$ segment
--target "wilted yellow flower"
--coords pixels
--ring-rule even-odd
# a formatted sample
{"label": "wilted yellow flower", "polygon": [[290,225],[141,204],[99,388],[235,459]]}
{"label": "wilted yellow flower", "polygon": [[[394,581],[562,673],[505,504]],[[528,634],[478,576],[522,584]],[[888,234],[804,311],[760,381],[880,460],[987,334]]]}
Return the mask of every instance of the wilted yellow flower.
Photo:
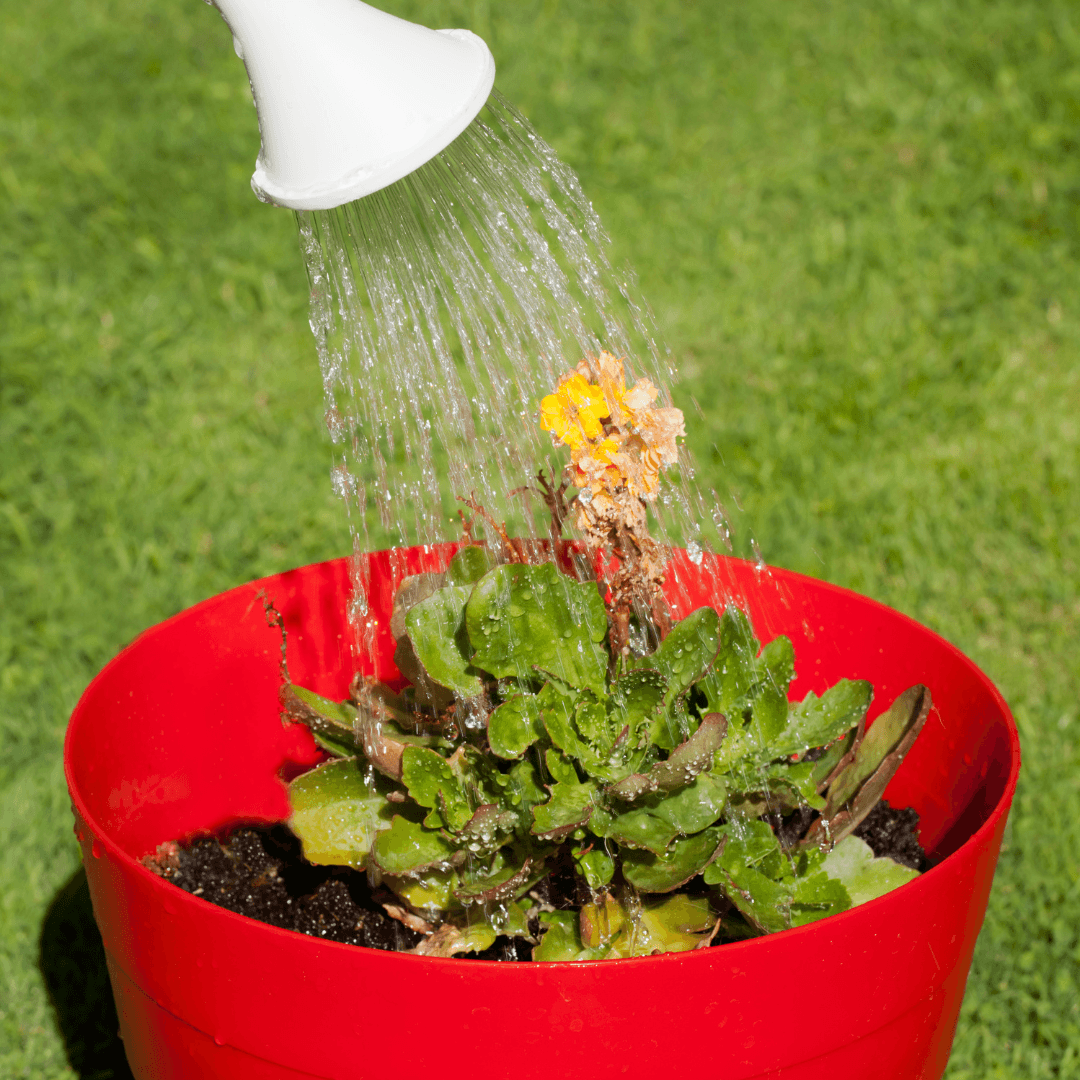
{"label": "wilted yellow flower", "polygon": [[604,434],[602,420],[611,414],[600,387],[589,383],[582,374],[576,372],[562,378],[554,394],[546,396],[541,402],[541,428],[552,432],[557,439],[575,450],[581,449],[587,441],[601,439]]}

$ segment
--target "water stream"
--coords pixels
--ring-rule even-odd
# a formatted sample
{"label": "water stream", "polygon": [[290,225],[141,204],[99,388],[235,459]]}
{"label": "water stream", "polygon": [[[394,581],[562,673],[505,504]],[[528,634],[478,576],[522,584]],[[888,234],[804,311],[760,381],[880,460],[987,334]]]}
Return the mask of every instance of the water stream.
{"label": "water stream", "polygon": [[[604,350],[626,358],[627,383],[645,375],[661,388],[660,404],[669,404],[674,369],[629,271],[616,272],[609,262],[604,227],[575,176],[521,115],[496,92],[470,127],[436,158],[388,188],[332,210],[296,214],[311,290],[311,316],[325,388],[327,425],[334,445],[332,484],[347,508],[355,554],[380,546],[431,544],[461,536],[458,496],[474,496],[515,536],[547,536],[548,511],[534,492],[511,493],[532,481],[540,464],[557,477],[568,459],[538,424],[538,402],[583,356]],[[704,498],[694,483],[694,464],[684,447],[678,468],[669,470],[652,513],[655,538],[687,549],[696,562],[705,551],[730,548],[729,525],[714,491]],[[355,559],[353,623],[362,624],[366,609],[360,559]]]}

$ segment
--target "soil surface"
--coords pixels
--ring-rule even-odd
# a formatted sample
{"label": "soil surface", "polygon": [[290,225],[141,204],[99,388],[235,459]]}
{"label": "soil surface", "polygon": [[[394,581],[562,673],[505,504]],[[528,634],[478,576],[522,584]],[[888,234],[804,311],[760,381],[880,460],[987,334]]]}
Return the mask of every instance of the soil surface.
{"label": "soil surface", "polygon": [[[401,952],[413,948],[422,937],[386,913],[382,905],[396,903],[388,890],[370,887],[365,873],[347,868],[313,866],[303,858],[299,840],[282,824],[266,827],[239,826],[220,839],[205,837],[186,843],[162,843],[155,855],[143,860],[152,870],[184,890],[227,909],[272,925],[343,943]],[[855,831],[879,857],[886,856],[914,869],[923,870],[930,864],[917,838],[918,814],[914,809],[892,809],[883,799]],[[533,890],[538,899],[559,909],[573,909],[589,899],[586,885],[569,867],[559,866]],[[501,938],[484,953],[462,955],[458,959],[530,960],[532,945],[521,939]],[[784,846],[792,846],[811,824],[816,812],[796,812],[770,822]],[[745,935],[732,926],[733,933],[717,937],[714,945]]]}

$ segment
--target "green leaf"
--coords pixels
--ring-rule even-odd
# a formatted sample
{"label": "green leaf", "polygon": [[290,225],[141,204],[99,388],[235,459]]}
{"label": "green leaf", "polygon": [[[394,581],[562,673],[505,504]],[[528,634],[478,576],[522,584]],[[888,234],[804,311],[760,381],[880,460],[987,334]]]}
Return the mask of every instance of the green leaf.
{"label": "green leaf", "polygon": [[545,753],[545,763],[550,774],[555,781],[572,785],[580,784],[577,772],[573,764],[569,761],[556,749],[548,749]]}
{"label": "green leaf", "polygon": [[825,782],[853,746],[858,733],[857,728],[852,728],[846,736],[834,742],[814,764],[813,780],[817,788],[821,788]]}
{"label": "green leaf", "polygon": [[591,889],[597,891],[608,885],[614,876],[615,864],[613,860],[602,847],[591,847],[586,844],[579,844],[572,847],[572,854],[577,867]]}
{"label": "green leaf", "polygon": [[788,787],[796,798],[780,799],[776,809],[795,809],[802,803],[820,811],[825,807],[825,799],[818,795],[814,778],[815,763],[807,761],[798,763],[790,763],[780,762],[769,765],[764,774],[770,791],[776,793],[778,786]]}
{"label": "green leaf", "polygon": [[354,757],[360,748],[354,735],[354,727],[357,711],[350,703],[333,701],[295,684],[288,684],[281,689],[280,700],[284,712],[290,719],[304,723],[311,731],[318,744],[336,757]]}
{"label": "green leaf", "polygon": [[645,899],[637,920],[628,920],[620,933],[611,943],[605,955],[609,958],[643,956],[659,953],[690,951],[697,948],[707,939],[717,919],[707,897],[690,897],[678,892],[661,900]]}
{"label": "green leaf", "polygon": [[460,906],[452,895],[460,880],[457,870],[451,869],[425,871],[407,876],[383,875],[382,883],[387,886],[413,910],[437,921],[446,911]]}
{"label": "green leaf", "polygon": [[524,760],[513,766],[507,774],[507,785],[504,793],[503,804],[515,809],[526,819],[531,818],[531,810],[533,806],[543,802],[548,797],[548,793],[542,785],[536,764],[530,760]]}
{"label": "green leaf", "polygon": [[476,919],[464,924],[449,921],[445,922],[433,933],[426,937],[411,951],[417,955],[436,957],[449,957],[465,952],[481,952],[493,945],[498,933],[489,921]]}
{"label": "green leaf", "polygon": [[673,842],[670,848],[661,855],[648,851],[625,851],[621,859],[623,874],[627,881],[643,892],[662,893],[669,892],[684,884],[703,870],[713,858],[724,837],[719,829],[708,829],[703,832]]}
{"label": "green leaf", "polygon": [[811,692],[801,703],[790,708],[784,729],[769,743],[769,751],[776,758],[804,753],[811,748],[827,746],[858,724],[865,715],[872,698],[872,685],[866,681],[842,679],[831,687],[819,698]]}
{"label": "green leaf", "polygon": [[296,710],[298,719],[307,719],[303,714],[307,709],[316,714],[319,720],[350,732],[356,716],[356,708],[347,702],[337,702],[324,697],[296,684],[289,684],[282,690],[282,698],[287,712],[292,716],[291,708]]}
{"label": "green leaf", "polygon": [[490,713],[488,728],[488,740],[491,751],[500,758],[511,760],[519,758],[545,732],[541,722],[541,706],[538,695],[522,693],[510,697]]}
{"label": "green leaf", "polygon": [[413,800],[421,806],[437,811],[424,824],[436,827],[443,825],[455,832],[460,831],[474,814],[466,792],[448,761],[434,750],[408,745],[402,754],[402,781]]}
{"label": "green leaf", "polygon": [[305,859],[316,864],[364,867],[377,833],[390,828],[394,805],[385,799],[392,786],[381,777],[377,777],[369,784],[355,758],[326,763],[296,778],[288,786],[290,809],[289,826],[301,841]]}
{"label": "green leaf", "polygon": [[579,918],[576,912],[554,911],[539,914],[539,922],[544,929],[540,944],[532,950],[532,961],[545,962],[563,962],[596,959],[604,954],[604,950],[588,948],[582,944],[579,929]]}
{"label": "green leaf", "polygon": [[311,734],[319,747],[336,758],[351,758],[356,756],[359,749],[353,739],[340,738],[334,735],[316,730],[312,730]]}
{"label": "green leaf", "polygon": [[703,772],[690,784],[674,792],[661,796],[646,797],[646,805],[655,816],[673,826],[680,835],[689,835],[700,831],[717,821],[727,804],[727,788],[724,778]]}
{"label": "green leaf", "polygon": [[856,753],[855,760],[836,779],[830,787],[828,795],[830,807],[838,807],[849,800],[880,766],[885,759],[901,742],[919,718],[919,710],[913,708],[913,699],[922,688],[916,686],[896,699],[890,709],[876,719],[867,732]]}
{"label": "green leaf", "polygon": [[631,661],[633,667],[654,669],[667,680],[666,699],[670,701],[684,692],[699,679],[716,656],[720,641],[720,617],[712,607],[702,607],[676,623],[654,653]]}
{"label": "green leaf", "polygon": [[446,580],[448,585],[472,585],[497,565],[497,558],[490,548],[483,545],[467,545],[458,550],[449,563],[446,573]]}
{"label": "green leaf", "polygon": [[426,599],[444,587],[446,583],[446,574],[428,572],[404,577],[395,593],[390,620],[390,631],[395,640],[403,638],[407,635],[406,617],[409,610],[418,603]]}
{"label": "green leaf", "polygon": [[794,653],[790,639],[782,635],[775,638],[765,646],[757,662],[759,683],[753,696],[751,709],[750,730],[753,741],[760,747],[769,747],[785,728],[789,710],[787,695],[789,685],[794,673]]}
{"label": "green leaf", "polygon": [[456,853],[456,849],[436,831],[428,829],[399,815],[395,815],[388,830],[379,832],[372,849],[372,859],[385,874],[408,874],[434,867],[441,867],[449,863]]}
{"label": "green leaf", "polygon": [[856,744],[853,759],[830,784],[821,817],[813,823],[802,841],[802,845],[832,846],[851,833],[879,801],[886,787],[923,728],[931,707],[930,693],[925,686],[916,685],[901,694],[885,713],[878,717],[869,728],[861,742]]}
{"label": "green leaf", "polygon": [[595,902],[583,904],[579,913],[579,930],[580,940],[584,946],[592,948],[607,946],[612,940],[628,923],[629,915],[624,905],[609,894],[604,894]]}
{"label": "green leaf", "polygon": [[832,879],[843,884],[849,894],[851,905],[858,905],[883,895],[919,876],[919,872],[904,866],[887,857],[876,858],[868,844],[857,836],[849,835],[838,844],[826,857],[822,866],[823,871]]}
{"label": "green leaf", "polygon": [[411,607],[405,617],[406,628],[416,656],[430,678],[440,685],[466,697],[476,696],[482,688],[482,683],[469,662],[471,647],[465,624],[465,607],[471,591],[467,586],[447,586]]}
{"label": "green leaf", "polygon": [[605,820],[604,816],[594,811],[590,824],[592,831],[625,847],[647,849],[657,854],[662,854],[681,830],[649,809],[642,808],[629,811]]}
{"label": "green leaf", "polygon": [[574,687],[591,689],[599,697],[605,696],[608,656],[605,644],[608,631],[606,609],[594,583],[575,583],[549,562],[538,566],[518,564],[498,566],[483,577],[475,586],[466,606],[466,625],[475,652],[471,663],[499,678],[513,676],[526,680],[535,679],[537,671],[549,673]]}
{"label": "green leaf", "polygon": [[745,700],[759,677],[757,657],[760,646],[745,613],[730,605],[720,618],[720,647],[710,671],[699,683],[707,698],[706,711],[721,713],[729,718]]}

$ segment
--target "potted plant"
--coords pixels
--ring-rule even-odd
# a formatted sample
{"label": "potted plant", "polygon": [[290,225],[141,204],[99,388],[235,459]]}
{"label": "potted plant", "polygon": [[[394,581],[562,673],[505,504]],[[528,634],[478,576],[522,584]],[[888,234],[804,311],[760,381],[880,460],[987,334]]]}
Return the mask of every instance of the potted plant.
{"label": "potted plant", "polygon": [[[656,409],[651,384],[624,387],[619,361],[600,355],[567,376],[541,407],[542,424],[571,452],[576,499],[541,477],[556,532],[574,514],[582,545],[514,541],[489,522],[491,541],[366,556],[371,637],[356,674],[344,614],[349,576],[343,561],[306,568],[216,597],[148,632],[103,671],[75,710],[66,745],[68,779],[129,1057],[138,1076],[258,1076],[505,1075],[651,1076],[676,1069],[735,1077],[938,1076],[943,1070],[1019,764],[1015,726],[995,689],[968,660],[923,627],[864,598],[778,570],[762,585],[754,569],[736,560],[666,551],[647,536],[644,511],[683,426],[676,409]],[[397,916],[422,937],[412,955],[356,948],[253,922],[181,890],[140,862],[165,839],[290,817],[312,860],[365,866],[395,893]],[[854,868],[861,851],[845,839],[885,789],[895,805],[915,807],[934,867],[916,878],[891,864]],[[590,890],[571,912],[544,903],[536,887],[561,862]],[[531,942],[534,963],[467,962],[457,957],[508,933]],[[268,596],[288,637],[285,724],[280,723],[278,646],[262,618]],[[819,815],[783,837],[782,811],[802,807]],[[737,927],[778,933],[701,949]],[[777,1006],[815,1008],[815,1023],[791,1024]]]}

